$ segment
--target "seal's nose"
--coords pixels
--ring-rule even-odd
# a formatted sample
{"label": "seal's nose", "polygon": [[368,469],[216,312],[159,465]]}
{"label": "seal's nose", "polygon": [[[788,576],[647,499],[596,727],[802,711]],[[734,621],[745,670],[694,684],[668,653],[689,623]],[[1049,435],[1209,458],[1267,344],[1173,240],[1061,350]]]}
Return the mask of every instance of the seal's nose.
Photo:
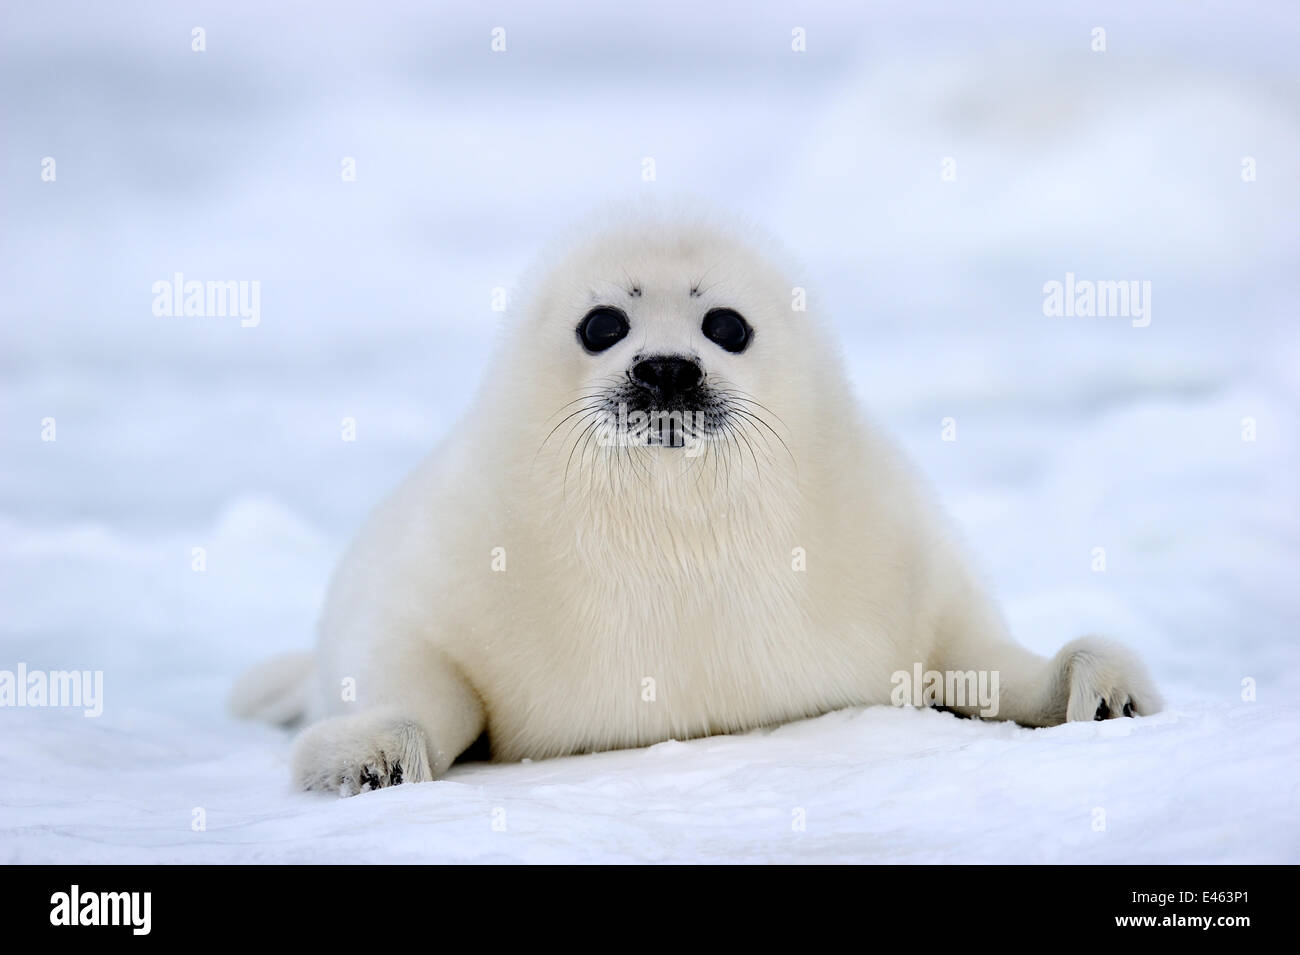
{"label": "seal's nose", "polygon": [[631,370],[631,376],[634,382],[653,393],[663,401],[689,392],[698,385],[703,376],[700,366],[693,360],[678,357],[663,356],[648,358],[637,362]]}

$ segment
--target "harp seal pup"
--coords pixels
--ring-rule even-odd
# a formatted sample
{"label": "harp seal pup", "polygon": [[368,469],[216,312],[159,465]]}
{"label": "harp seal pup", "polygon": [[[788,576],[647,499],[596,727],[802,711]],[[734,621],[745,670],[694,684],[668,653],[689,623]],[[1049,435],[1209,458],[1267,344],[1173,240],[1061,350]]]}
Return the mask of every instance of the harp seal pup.
{"label": "harp seal pup", "polygon": [[[280,657],[244,676],[231,695],[235,712],[283,723],[312,719],[295,744],[291,770],[299,787],[345,794],[439,777],[486,729],[493,759],[543,758],[748,730],[858,705],[898,703],[896,673],[997,673],[996,717],[1032,727],[1152,713],[1162,704],[1140,661],[1122,646],[1093,636],[1075,640],[1047,660],[1015,644],[922,481],[892,442],[859,411],[830,336],[814,311],[792,308],[792,281],[748,232],[660,214],[627,219],[573,241],[539,273],[524,313],[511,321],[470,411],[436,451],[377,508],[335,572],[321,618],[317,654]],[[950,683],[926,700],[969,716],[989,711]]]}

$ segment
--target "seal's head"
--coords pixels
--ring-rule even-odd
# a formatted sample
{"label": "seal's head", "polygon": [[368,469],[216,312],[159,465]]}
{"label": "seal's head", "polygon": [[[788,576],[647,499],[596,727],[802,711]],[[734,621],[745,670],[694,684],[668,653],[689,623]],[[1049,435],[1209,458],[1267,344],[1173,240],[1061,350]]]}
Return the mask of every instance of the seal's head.
{"label": "seal's head", "polygon": [[541,277],[513,353],[514,376],[527,379],[527,392],[536,412],[528,427],[549,460],[563,467],[565,480],[580,472],[657,476],[666,481],[689,471],[698,482],[709,471],[733,489],[737,481],[789,472],[823,416],[832,415],[838,366],[806,311],[803,292],[770,258],[729,230],[698,222],[643,216],[584,236]]}

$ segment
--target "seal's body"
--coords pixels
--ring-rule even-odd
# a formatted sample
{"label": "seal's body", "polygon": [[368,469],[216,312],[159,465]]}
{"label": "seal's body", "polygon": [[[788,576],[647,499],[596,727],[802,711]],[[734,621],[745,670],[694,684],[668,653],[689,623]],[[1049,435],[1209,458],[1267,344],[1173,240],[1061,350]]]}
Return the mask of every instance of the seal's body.
{"label": "seal's body", "polygon": [[1138,662],[1122,648],[1094,638],[1078,640],[1047,661],[1013,644],[920,480],[890,441],[860,415],[825,329],[770,259],[714,227],[651,218],[603,232],[573,248],[537,285],[529,312],[512,328],[470,412],[442,446],[378,509],[336,572],[322,618],[319,652],[313,664],[285,659],[250,676],[235,691],[236,710],[283,720],[294,715],[292,687],[314,672],[324,720],[306,728],[295,749],[294,772],[300,785],[344,792],[436,777],[486,729],[494,759],[538,758],[748,729],[855,705],[891,702],[899,671],[990,671],[1000,692],[992,708],[947,691],[922,701],[1035,726],[1155,711],[1161,704]]}

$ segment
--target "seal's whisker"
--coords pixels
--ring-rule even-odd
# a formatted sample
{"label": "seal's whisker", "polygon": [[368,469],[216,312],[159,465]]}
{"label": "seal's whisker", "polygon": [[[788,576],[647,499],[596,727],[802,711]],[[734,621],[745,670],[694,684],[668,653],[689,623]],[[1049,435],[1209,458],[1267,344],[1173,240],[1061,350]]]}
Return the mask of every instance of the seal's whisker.
{"label": "seal's whisker", "polygon": [[595,418],[586,423],[583,430],[575,441],[567,459],[562,484],[562,500],[567,501],[567,483],[573,455],[582,439],[587,432],[598,423],[599,419]]}
{"label": "seal's whisker", "polygon": [[[794,458],[784,440],[770,428],[767,423],[760,416],[742,409],[737,409],[737,413],[748,423],[756,423],[766,428],[782,445],[793,464]],[[755,430],[763,441],[770,455],[776,454],[765,432]]]}
{"label": "seal's whisker", "polygon": [[[599,435],[601,430],[605,425],[603,417],[595,420],[584,432],[583,447],[579,457],[579,468],[586,467],[585,463],[587,452],[593,436],[597,437],[596,449],[595,454],[599,456],[602,447],[600,443]],[[594,473],[594,467],[590,470]]]}
{"label": "seal's whisker", "polygon": [[718,378],[726,387],[715,388],[719,395],[724,395],[727,399],[753,405],[774,417],[778,423],[789,433],[791,427],[785,423],[785,419],[764,404],[748,392],[736,387],[733,383],[724,378]]}
{"label": "seal's whisker", "polygon": [[[588,405],[575,411],[568,415],[555,425],[543,440],[534,455],[533,464],[535,465],[537,458],[556,431],[572,418],[579,415],[599,410],[600,405]],[[571,434],[573,429],[571,428],[569,433]]]}
{"label": "seal's whisker", "polygon": [[543,425],[572,405],[579,401],[603,398],[607,397],[607,392],[602,390],[593,392],[588,394],[584,394],[564,403],[564,404],[544,420]]}
{"label": "seal's whisker", "polygon": [[747,392],[739,388],[729,380],[718,376],[714,379],[726,387],[716,389],[719,393],[757,406],[771,415],[789,432],[789,427],[783,419],[771,409]]}
{"label": "seal's whisker", "polygon": [[[766,470],[759,465],[758,458],[754,444],[750,438],[748,432],[754,429],[754,425],[746,418],[735,418],[732,425],[739,440],[743,441],[755,465],[757,479],[764,485],[770,483],[770,478]],[[770,448],[765,456],[768,461],[772,461],[772,454]]]}
{"label": "seal's whisker", "polygon": [[[787,442],[766,419],[761,413],[740,407],[732,409],[737,413],[747,415],[759,423],[780,441],[792,463],[797,468],[798,464]],[[776,418],[782,425],[788,429],[776,414],[760,402],[742,393],[729,391],[726,392],[731,399],[753,405]]]}
{"label": "seal's whisker", "polygon": [[759,462],[757,453],[753,442],[742,426],[741,433],[751,457],[755,464],[755,468],[756,474],[760,483],[770,483],[770,469],[764,469]]}
{"label": "seal's whisker", "polygon": [[[731,446],[735,451],[738,458],[738,464],[741,468],[741,475],[743,479],[743,457],[741,457],[739,444],[735,437],[735,428],[729,419],[723,419],[723,425],[724,431]],[[729,498],[731,494],[731,470],[730,466],[731,454],[729,450],[725,457],[726,469],[726,484],[725,489]]]}

